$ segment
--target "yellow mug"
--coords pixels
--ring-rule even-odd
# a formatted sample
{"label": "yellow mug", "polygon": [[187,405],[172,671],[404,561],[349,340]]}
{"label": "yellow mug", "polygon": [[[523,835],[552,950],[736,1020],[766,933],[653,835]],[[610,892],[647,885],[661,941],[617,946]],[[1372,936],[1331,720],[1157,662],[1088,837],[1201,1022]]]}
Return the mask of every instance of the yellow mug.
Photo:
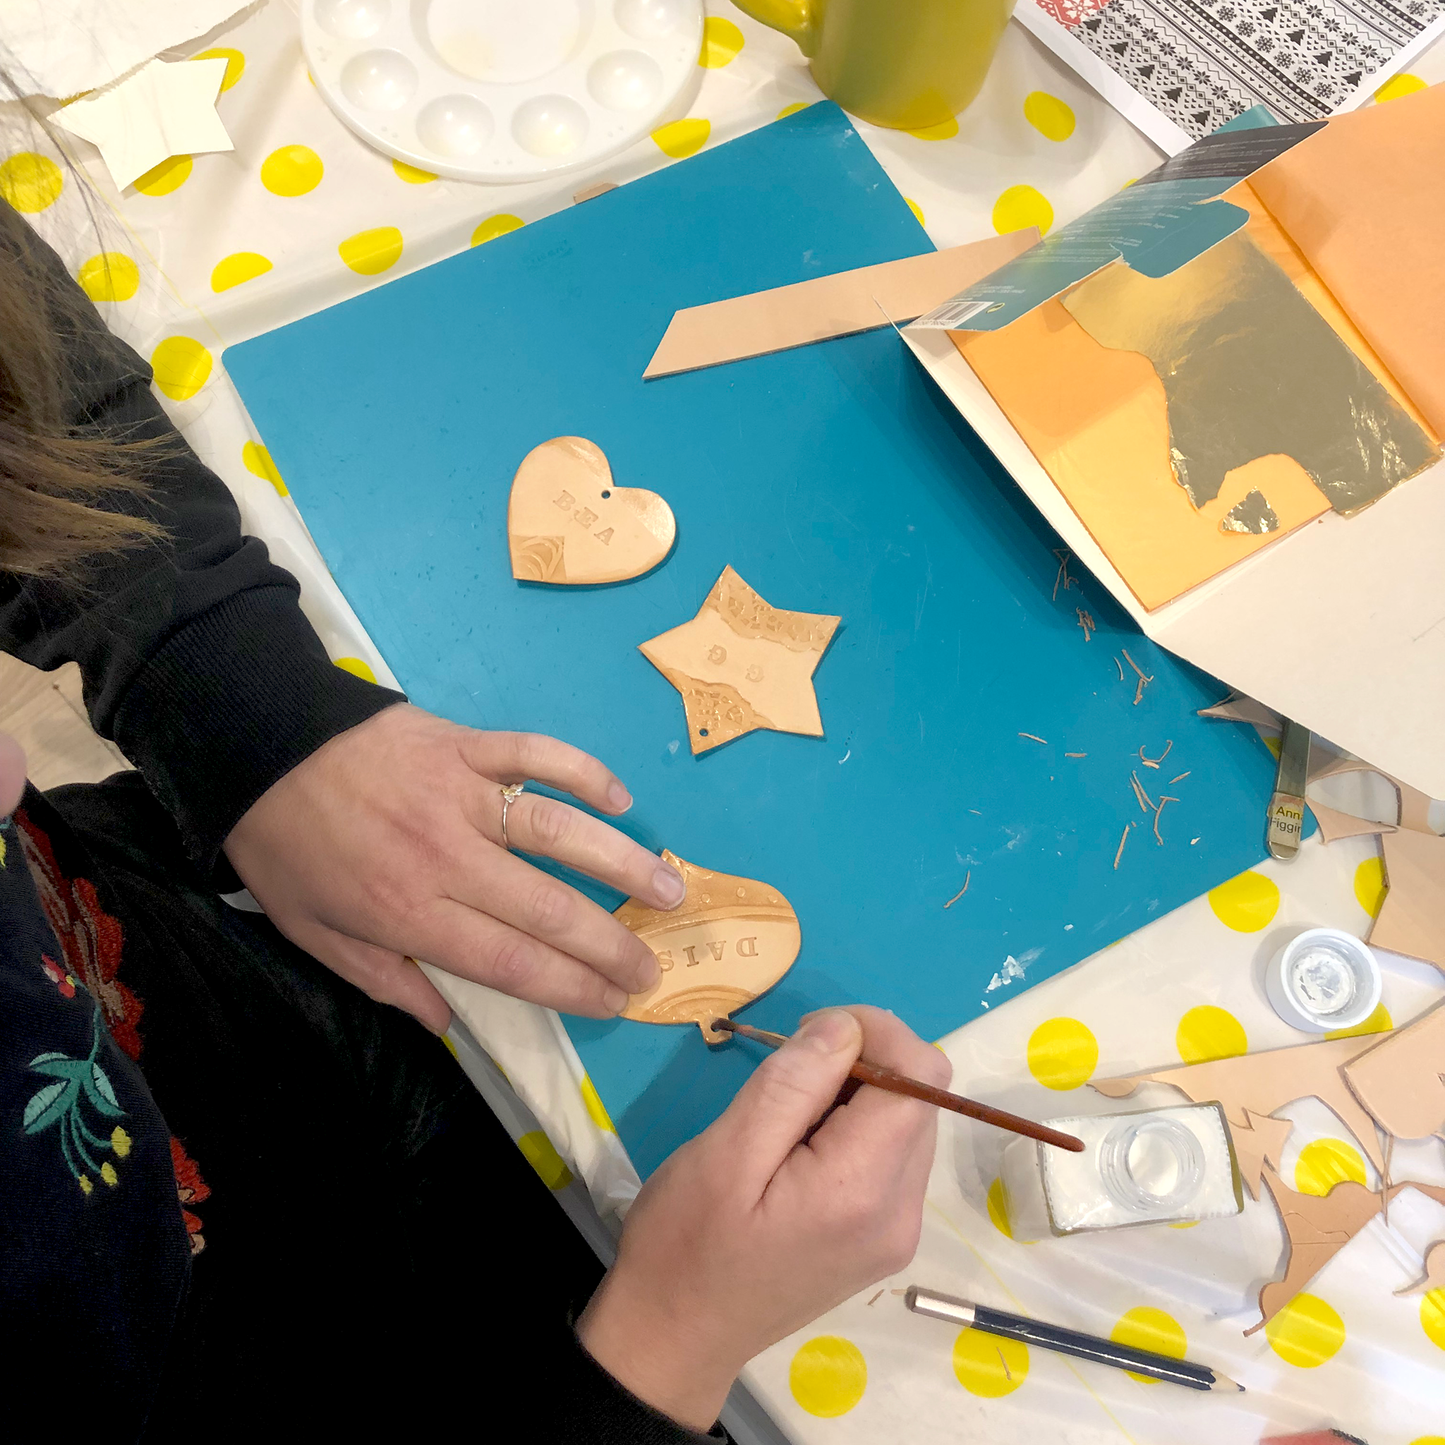
{"label": "yellow mug", "polygon": [[742,12],[794,39],[810,62],[811,73],[824,94],[855,116],[884,128],[917,129],[942,124],[965,108],[978,94],[1013,8],[1014,0],[733,0]]}

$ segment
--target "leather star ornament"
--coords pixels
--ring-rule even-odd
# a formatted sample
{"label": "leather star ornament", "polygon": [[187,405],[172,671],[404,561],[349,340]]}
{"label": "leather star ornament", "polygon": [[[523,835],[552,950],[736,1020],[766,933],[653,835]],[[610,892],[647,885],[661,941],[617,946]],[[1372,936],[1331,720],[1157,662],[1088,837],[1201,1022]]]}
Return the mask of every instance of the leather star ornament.
{"label": "leather star ornament", "polygon": [[758,728],[818,737],[824,735],[812,677],[839,624],[840,617],[782,610],[769,605],[728,565],[693,619],[640,645],[640,649],[682,696],[692,753],[699,754]]}

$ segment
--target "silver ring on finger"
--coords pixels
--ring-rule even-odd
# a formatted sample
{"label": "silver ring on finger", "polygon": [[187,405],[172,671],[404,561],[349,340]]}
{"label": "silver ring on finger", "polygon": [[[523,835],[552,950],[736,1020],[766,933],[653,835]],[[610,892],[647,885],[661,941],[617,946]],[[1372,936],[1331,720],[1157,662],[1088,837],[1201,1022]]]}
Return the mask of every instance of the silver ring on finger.
{"label": "silver ring on finger", "polygon": [[508,812],[511,805],[524,791],[525,782],[518,782],[513,784],[500,786],[502,800],[501,833],[502,845],[506,851],[510,852],[511,848],[508,835]]}

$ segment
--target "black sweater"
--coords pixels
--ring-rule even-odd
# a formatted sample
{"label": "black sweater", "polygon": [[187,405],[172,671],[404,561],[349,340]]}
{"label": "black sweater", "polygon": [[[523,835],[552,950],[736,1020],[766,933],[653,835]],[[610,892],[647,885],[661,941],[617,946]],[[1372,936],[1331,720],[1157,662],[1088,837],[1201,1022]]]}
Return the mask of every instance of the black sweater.
{"label": "black sweater", "polygon": [[[176,824],[199,879],[224,892],[238,886],[219,850],[231,828],[261,794],[323,743],[399,700],[400,695],[335,668],[299,607],[296,579],[272,562],[262,541],[244,536],[232,494],[180,439],[150,390],[149,366],[105,329],[55,257],[8,208],[0,204],[0,241],[81,301],[62,336],[76,426],[169,440],[169,450],[148,475],[154,491],[145,502],[122,493],[105,505],[152,518],[166,529],[168,540],[109,554],[86,570],[82,585],[0,574],[0,648],[46,670],[78,661],[95,731],[117,743]],[[170,1133],[130,1049],[116,1044],[97,999],[71,974],[27,876],[14,827],[0,826],[0,1217],[0,1338],[28,1319],[21,1357],[44,1353],[37,1333],[53,1340],[56,1361],[81,1348],[86,1386],[109,1394],[106,1429],[118,1439],[137,1439],[164,1370],[170,1336],[191,1266],[167,1138]],[[709,1439],[679,1427],[632,1397],[591,1360],[559,1318],[548,1375],[553,1391],[541,1440],[681,1444]],[[507,1414],[504,1386],[498,1382],[497,1414]],[[30,1387],[49,1396],[56,1385],[36,1379]],[[105,1200],[106,1210],[86,1210],[93,1197]]]}

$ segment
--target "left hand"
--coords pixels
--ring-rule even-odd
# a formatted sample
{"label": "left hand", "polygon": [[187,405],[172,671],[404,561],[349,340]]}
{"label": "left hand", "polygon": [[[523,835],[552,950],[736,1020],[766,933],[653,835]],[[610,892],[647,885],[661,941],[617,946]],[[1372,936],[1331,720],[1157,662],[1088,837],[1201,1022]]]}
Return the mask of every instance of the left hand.
{"label": "left hand", "polygon": [[[373,998],[403,1008],[438,1033],[448,1028],[451,1010],[414,962],[415,958],[514,996],[577,1014],[610,1018],[658,978],[658,965],[647,946],[596,903],[501,847],[502,784],[535,779],[610,815],[625,812],[633,801],[622,783],[597,760],[559,741],[535,734],[478,731],[453,724],[400,703],[333,738],[276,783],[244,814],[227,838],[223,850],[242,881],[283,934]],[[525,792],[509,807],[508,840],[518,851],[545,855],[657,908],[680,904],[685,889],[680,876],[649,851],[601,821],[555,799]]]}

